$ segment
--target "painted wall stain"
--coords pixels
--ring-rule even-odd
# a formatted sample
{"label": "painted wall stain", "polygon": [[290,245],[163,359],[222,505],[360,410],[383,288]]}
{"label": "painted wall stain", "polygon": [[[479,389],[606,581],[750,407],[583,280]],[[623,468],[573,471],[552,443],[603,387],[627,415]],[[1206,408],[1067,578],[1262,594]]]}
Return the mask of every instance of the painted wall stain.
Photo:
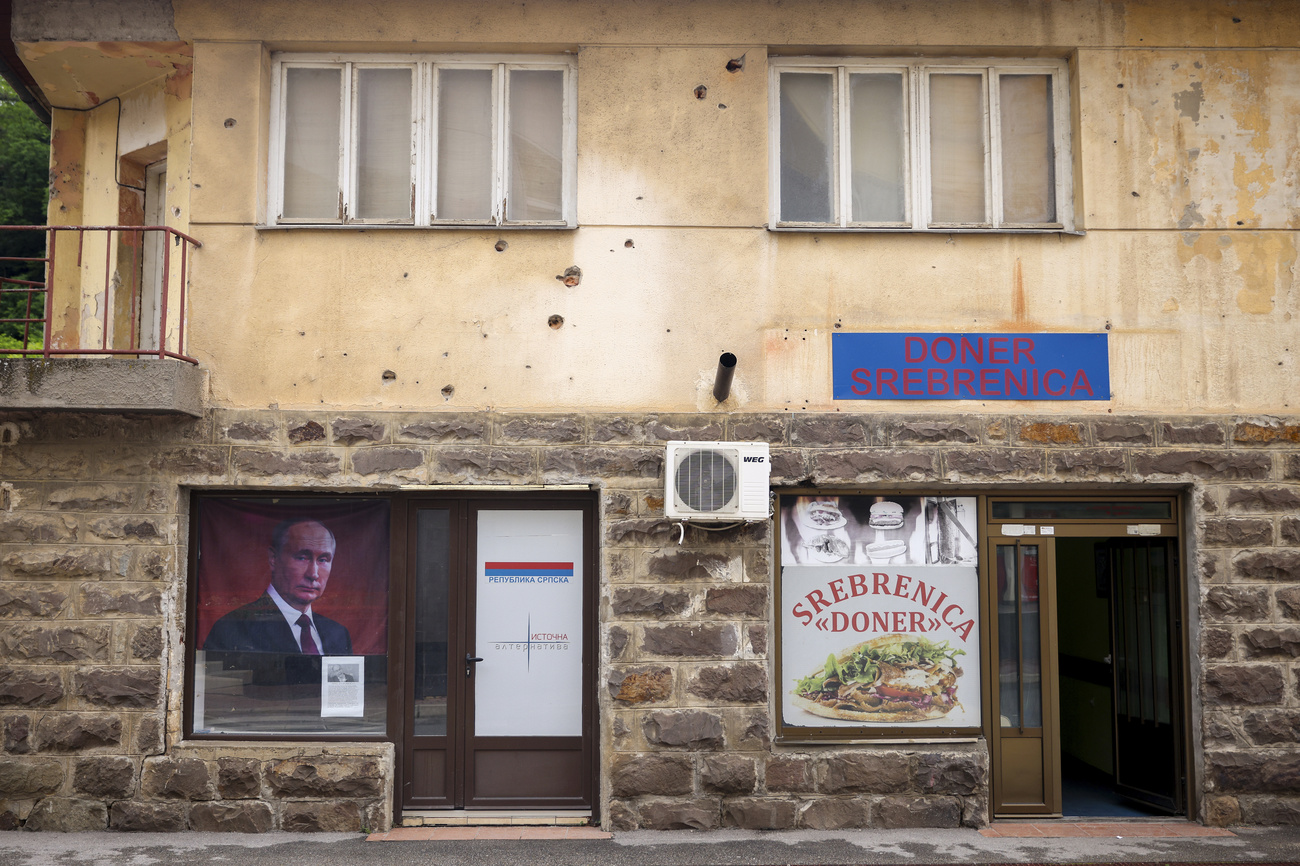
{"label": "painted wall stain", "polygon": [[1204,98],[1203,84],[1198,81],[1192,83],[1189,89],[1174,94],[1174,101],[1175,107],[1183,117],[1187,117],[1194,122],[1199,122],[1201,105]]}
{"label": "painted wall stain", "polygon": [[1225,252],[1231,251],[1237,264],[1234,272],[1240,281],[1236,299],[1237,308],[1245,314],[1260,315],[1272,313],[1274,308],[1274,298],[1280,290],[1284,294],[1291,292],[1295,277],[1293,271],[1297,256],[1296,248],[1290,236],[1273,233],[1253,232],[1247,235],[1238,235],[1199,233],[1182,233],[1182,243],[1177,247],[1180,260],[1185,267],[1198,256],[1214,263],[1224,263]]}

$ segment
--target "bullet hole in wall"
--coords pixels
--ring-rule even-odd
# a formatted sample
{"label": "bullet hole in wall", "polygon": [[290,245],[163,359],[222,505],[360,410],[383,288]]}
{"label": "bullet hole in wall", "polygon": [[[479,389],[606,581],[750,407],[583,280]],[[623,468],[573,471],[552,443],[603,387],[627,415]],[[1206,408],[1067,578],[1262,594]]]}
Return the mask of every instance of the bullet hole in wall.
{"label": "bullet hole in wall", "polygon": [[501,252],[505,251],[508,247],[508,243],[504,239],[500,239],[495,243],[494,248],[497,252]]}
{"label": "bullet hole in wall", "polygon": [[562,281],[566,287],[574,287],[580,284],[582,276],[581,270],[577,265],[566,268],[562,275],[556,275],[556,279]]}
{"label": "bullet hole in wall", "polygon": [[223,124],[225,128],[231,128],[235,126],[237,122],[234,118],[226,118]]}
{"label": "bullet hole in wall", "polygon": [[727,72],[734,73],[743,70],[745,63],[746,54],[741,56],[742,57],[731,59],[728,61],[725,67]]}
{"label": "bullet hole in wall", "polygon": [[701,84],[694,89],[694,95],[699,100],[703,100],[707,95],[707,88],[705,85]]}
{"label": "bullet hole in wall", "polygon": [[563,317],[557,314],[552,314],[547,321],[549,327],[556,330],[560,329],[564,323]]}
{"label": "bullet hole in wall", "polygon": [[1242,23],[1242,19],[1237,17],[1233,17],[1232,20],[1233,24],[1238,24]]}
{"label": "bullet hole in wall", "polygon": [[624,248],[634,248],[634,243],[632,239],[627,239],[624,243]]}
{"label": "bullet hole in wall", "polygon": [[1140,197],[1140,194],[1136,191],[1132,191],[1131,194],[1134,197]]}
{"label": "bullet hole in wall", "polygon": [[0,425],[0,446],[7,446],[15,444],[19,438],[19,429],[16,423],[12,422],[6,422]]}
{"label": "bullet hole in wall", "polygon": [[444,386],[441,390],[443,397],[448,400],[453,396],[455,390],[453,385],[449,384]]}
{"label": "bullet hole in wall", "polygon": [[1125,85],[1122,83],[1118,83],[1116,87],[1121,89],[1124,88]]}
{"label": "bullet hole in wall", "polygon": [[718,107],[720,109],[725,109],[728,107],[724,104],[719,102]]}
{"label": "bullet hole in wall", "polygon": [[382,374],[382,381],[396,381],[397,375],[394,371],[390,370],[385,370]]}

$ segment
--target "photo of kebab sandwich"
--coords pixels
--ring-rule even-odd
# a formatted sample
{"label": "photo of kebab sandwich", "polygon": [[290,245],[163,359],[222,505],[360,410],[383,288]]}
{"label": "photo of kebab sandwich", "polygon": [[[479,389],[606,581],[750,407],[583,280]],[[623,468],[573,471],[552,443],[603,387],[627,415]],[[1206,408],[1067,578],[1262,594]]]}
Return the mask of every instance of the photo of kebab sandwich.
{"label": "photo of kebab sandwich", "polygon": [[937,644],[919,636],[890,634],[855,645],[829,657],[822,668],[798,680],[793,693],[793,704],[815,715],[842,720],[881,723],[915,722],[943,717],[959,704],[956,697],[957,679],[962,673],[955,660],[966,651],[949,646],[947,640]]}

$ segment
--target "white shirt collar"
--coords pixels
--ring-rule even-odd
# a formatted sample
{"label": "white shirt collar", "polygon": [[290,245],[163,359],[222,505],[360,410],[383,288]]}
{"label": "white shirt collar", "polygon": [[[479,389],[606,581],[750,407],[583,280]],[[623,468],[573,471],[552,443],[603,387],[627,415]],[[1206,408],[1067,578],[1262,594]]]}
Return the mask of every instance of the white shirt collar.
{"label": "white shirt collar", "polygon": [[312,614],[310,604],[305,611],[299,611],[288,604],[278,592],[273,585],[269,585],[267,591],[269,595],[290,625],[296,626],[300,617],[304,612],[311,618]]}

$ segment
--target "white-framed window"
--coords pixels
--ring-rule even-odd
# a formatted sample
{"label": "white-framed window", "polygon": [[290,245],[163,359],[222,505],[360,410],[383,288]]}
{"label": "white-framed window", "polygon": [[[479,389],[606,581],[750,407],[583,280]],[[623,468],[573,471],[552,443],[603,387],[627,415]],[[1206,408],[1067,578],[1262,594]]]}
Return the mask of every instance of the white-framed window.
{"label": "white-framed window", "polygon": [[375,225],[434,226],[463,225],[573,227],[576,153],[575,62],[566,56],[431,56],[284,54],[273,57],[271,137],[267,225]]}
{"label": "white-framed window", "polygon": [[770,59],[771,227],[779,229],[943,231],[1074,231],[1068,71],[1064,61],[1045,59],[778,58]]}

